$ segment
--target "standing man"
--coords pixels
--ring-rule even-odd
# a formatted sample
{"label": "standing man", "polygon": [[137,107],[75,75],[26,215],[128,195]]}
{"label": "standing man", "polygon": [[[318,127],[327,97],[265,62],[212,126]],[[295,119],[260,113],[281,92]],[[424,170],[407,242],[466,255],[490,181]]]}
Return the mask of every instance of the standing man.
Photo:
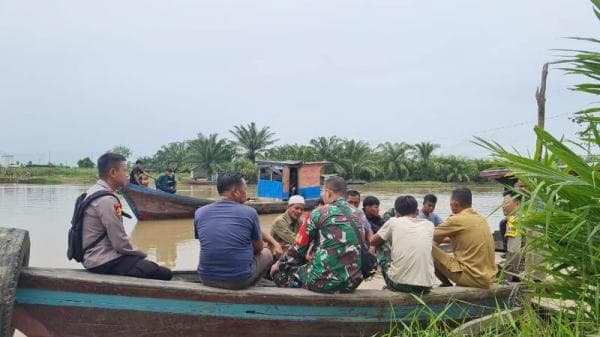
{"label": "standing man", "polygon": [[[437,276],[442,282],[442,286],[451,286],[453,281],[457,286],[475,287],[487,289],[491,286],[497,272],[495,261],[495,244],[488,224],[485,219],[472,208],[472,194],[468,188],[459,188],[452,191],[450,205],[453,215],[434,229],[434,245],[432,251]],[[453,246],[453,256],[448,255],[436,245],[448,238]]]}
{"label": "standing man", "polygon": [[502,206],[503,212],[506,217],[506,228],[505,232],[506,246],[506,256],[505,267],[506,271],[505,278],[508,282],[514,281],[518,281],[518,275],[522,270],[521,263],[522,236],[519,228],[517,228],[517,217],[516,217],[521,201],[521,196],[510,191],[503,192],[504,197]]}
{"label": "standing man", "polygon": [[144,185],[143,182],[142,176],[144,173],[142,160],[137,160],[135,164],[135,166],[132,170],[129,177],[129,182],[130,184],[139,185]]}
{"label": "standing man", "polygon": [[436,205],[437,201],[437,197],[432,194],[425,195],[422,208],[419,211],[417,218],[424,219],[428,220],[434,224],[434,226],[437,226],[443,222],[441,218],[436,214],[434,212]]}
{"label": "standing man", "polygon": [[[346,194],[346,183],[344,179],[338,176],[332,176],[325,180],[323,199],[326,205],[312,211],[309,221],[301,228],[293,245],[280,260],[271,269],[271,275],[276,284],[281,287],[303,288],[322,293],[345,293],[352,292],[362,282],[360,244],[360,240],[364,240],[365,218],[361,211],[349,205],[344,198]],[[314,246],[314,253],[309,261],[306,257],[311,242]],[[357,237],[357,231],[361,237]]]}
{"label": "standing man", "polygon": [[388,289],[395,291],[423,294],[430,292],[435,277],[433,260],[431,252],[431,243],[433,239],[434,224],[427,220],[417,218],[418,204],[415,198],[411,196],[399,196],[394,203],[397,216],[387,221],[371,240],[371,246],[380,246],[377,250],[378,262]]}
{"label": "standing man", "polygon": [[[199,278],[206,286],[236,290],[246,288],[254,284],[266,273],[273,262],[273,255],[279,257],[282,253],[281,245],[270,234],[261,232],[257,210],[243,204],[247,199],[247,186],[242,174],[237,173],[225,173],[219,176],[217,183],[217,189],[221,199],[198,209],[195,214],[194,222],[200,243],[200,253],[198,269]],[[266,247],[265,242],[272,247],[273,252]]]}
{"label": "standing man", "polygon": [[297,233],[301,223],[300,219],[305,207],[305,201],[303,197],[299,195],[293,195],[289,200],[286,212],[277,217],[274,222],[271,229],[271,234],[280,244],[290,246],[293,244]]}
{"label": "standing man", "polygon": [[[146,255],[131,243],[123,225],[122,207],[116,196],[107,195],[94,200],[86,210],[83,221],[83,231],[82,235],[83,245],[86,249],[84,255],[83,266],[88,270],[95,273],[120,275],[163,280],[170,280],[172,275],[170,270],[145,259]],[[87,191],[88,196],[100,191],[108,191],[114,194],[116,190],[126,186],[128,180],[126,158],[120,154],[106,153],[99,158],[97,163],[99,179],[96,184]]]}
{"label": "standing man", "polygon": [[176,193],[176,183],[174,174],[172,169],[168,168],[167,167],[164,174],[158,177],[156,181],[156,188],[162,191],[173,194]]}

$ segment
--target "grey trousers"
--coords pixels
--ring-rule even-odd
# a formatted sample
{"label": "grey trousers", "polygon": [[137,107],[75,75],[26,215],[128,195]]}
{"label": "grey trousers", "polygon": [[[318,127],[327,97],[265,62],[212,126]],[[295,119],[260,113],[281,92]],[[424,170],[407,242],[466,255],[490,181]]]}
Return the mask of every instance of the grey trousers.
{"label": "grey trousers", "polygon": [[271,252],[268,248],[263,248],[260,254],[254,255],[252,269],[252,273],[251,277],[245,280],[234,280],[230,281],[224,280],[219,280],[203,279],[200,277],[202,283],[207,286],[233,290],[238,290],[247,288],[253,285],[269,270],[273,263],[273,256]]}

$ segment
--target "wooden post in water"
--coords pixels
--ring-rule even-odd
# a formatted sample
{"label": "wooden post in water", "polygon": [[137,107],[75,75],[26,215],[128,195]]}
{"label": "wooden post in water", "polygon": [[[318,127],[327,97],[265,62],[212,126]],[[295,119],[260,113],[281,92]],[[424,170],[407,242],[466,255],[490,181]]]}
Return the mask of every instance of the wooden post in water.
{"label": "wooden post in water", "polygon": [[[548,63],[545,63],[542,68],[541,83],[539,87],[536,90],[535,96],[538,108],[538,121],[537,126],[543,130],[545,125],[545,105],[546,99],[545,95],[546,91],[546,81],[548,73]],[[539,161],[542,157],[542,144],[540,139],[538,138],[536,142],[536,146],[535,159]]]}

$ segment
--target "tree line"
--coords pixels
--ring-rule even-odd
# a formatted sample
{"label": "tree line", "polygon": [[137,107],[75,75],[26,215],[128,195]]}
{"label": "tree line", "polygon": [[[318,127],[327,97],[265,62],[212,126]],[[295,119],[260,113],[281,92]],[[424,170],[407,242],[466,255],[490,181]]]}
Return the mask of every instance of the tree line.
{"label": "tree line", "polygon": [[[328,161],[332,164],[325,169],[324,173],[338,174],[347,179],[360,180],[388,180],[461,182],[478,181],[480,171],[490,168],[492,164],[489,160],[468,158],[449,155],[439,155],[434,153],[440,146],[429,142],[423,142],[416,144],[386,142],[373,147],[365,141],[352,139],[345,139],[334,136],[313,138],[306,145],[290,144],[274,146],[277,141],[275,133],[267,126],[260,128],[253,122],[246,125],[235,126],[230,132],[232,139],[223,138],[214,133],[209,135],[199,134],[193,139],[170,143],[161,147],[154,155],[137,158],[142,161],[148,170],[163,170],[168,167],[177,172],[188,172],[195,168],[203,169],[210,175],[224,171],[242,171],[249,181],[255,181],[258,169],[256,165],[256,160],[276,160]],[[127,157],[131,156],[131,152],[126,146],[118,146],[111,150],[122,154]],[[83,159],[80,163],[89,165],[89,161]]]}

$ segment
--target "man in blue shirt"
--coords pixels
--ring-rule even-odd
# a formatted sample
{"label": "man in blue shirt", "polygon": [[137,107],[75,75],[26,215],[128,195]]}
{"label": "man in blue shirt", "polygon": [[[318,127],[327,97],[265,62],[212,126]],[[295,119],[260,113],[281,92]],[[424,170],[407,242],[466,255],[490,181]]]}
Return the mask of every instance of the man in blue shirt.
{"label": "man in blue shirt", "polygon": [[[273,254],[277,257],[282,256],[282,247],[272,236],[261,231],[257,211],[253,208],[243,204],[247,199],[247,186],[242,174],[238,173],[225,173],[218,178],[216,187],[222,199],[196,210],[194,223],[200,243],[200,257],[197,271],[203,284],[210,286],[234,290],[246,288],[256,283],[265,272],[269,269],[273,262]],[[266,247],[265,243],[269,245],[273,251]]]}
{"label": "man in blue shirt", "polygon": [[432,194],[427,194],[424,198],[423,207],[419,211],[417,219],[423,219],[428,220],[434,224],[434,226],[437,226],[443,222],[441,218],[437,214],[433,213],[435,209],[437,201],[437,197]]}

